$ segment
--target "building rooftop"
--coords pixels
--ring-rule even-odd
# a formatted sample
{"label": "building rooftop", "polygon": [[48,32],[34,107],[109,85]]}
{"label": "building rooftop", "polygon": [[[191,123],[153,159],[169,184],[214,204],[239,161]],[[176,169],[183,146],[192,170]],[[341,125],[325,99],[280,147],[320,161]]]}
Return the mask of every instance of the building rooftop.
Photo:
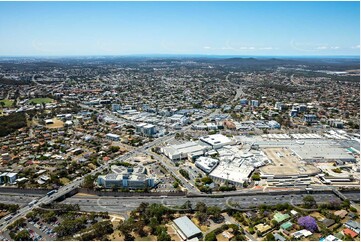
{"label": "building rooftop", "polygon": [[291,217],[289,216],[291,215],[285,214],[283,214],[279,212],[278,212],[273,216],[274,220],[275,220],[279,223]]}
{"label": "building rooftop", "polygon": [[200,229],[186,216],[184,216],[173,220],[173,221],[175,225],[179,228],[184,235],[188,238],[192,237],[200,233],[202,233]]}
{"label": "building rooftop", "polygon": [[231,144],[234,142],[231,139],[221,134],[213,134],[215,135],[204,136],[206,137],[201,137],[200,140],[212,146],[217,146],[221,147],[225,145]]}

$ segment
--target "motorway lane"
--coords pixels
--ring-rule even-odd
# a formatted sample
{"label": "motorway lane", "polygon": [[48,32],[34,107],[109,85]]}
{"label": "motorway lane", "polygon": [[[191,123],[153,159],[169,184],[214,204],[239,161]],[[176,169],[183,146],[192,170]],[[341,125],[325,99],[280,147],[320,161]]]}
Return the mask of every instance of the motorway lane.
{"label": "motorway lane", "polygon": [[41,195],[36,195],[20,194],[10,194],[6,193],[4,194],[0,194],[0,203],[11,204],[18,204],[20,205],[27,204],[35,199],[40,199],[38,198],[43,196]]}
{"label": "motorway lane", "polygon": [[[233,197],[220,198],[200,197],[193,198],[181,197],[169,197],[165,198],[153,197],[97,197],[91,196],[93,197],[74,196],[63,201],[60,203],[69,204],[79,204],[81,210],[88,211],[104,211],[124,213],[132,210],[139,206],[139,204],[143,202],[152,203],[161,203],[169,207],[178,206],[183,205],[186,201],[190,201],[194,207],[197,202],[203,202],[210,206],[218,206],[224,209],[227,208],[227,200],[239,204],[239,208],[248,208],[254,206],[258,206],[262,204],[273,205],[280,203],[290,202],[292,199],[294,204],[298,205],[303,203],[303,197],[308,194],[291,194],[289,195],[256,195]],[[340,200],[334,193],[327,193],[325,194],[313,194],[316,201],[320,203],[333,200]]]}

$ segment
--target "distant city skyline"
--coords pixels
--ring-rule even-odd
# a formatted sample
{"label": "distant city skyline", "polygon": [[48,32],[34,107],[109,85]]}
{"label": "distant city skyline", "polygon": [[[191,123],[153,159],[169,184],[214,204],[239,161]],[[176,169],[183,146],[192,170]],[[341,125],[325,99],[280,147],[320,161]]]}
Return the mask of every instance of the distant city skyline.
{"label": "distant city skyline", "polygon": [[252,56],[360,56],[360,2],[353,2],[0,2],[0,56],[46,56],[123,55],[207,55]]}

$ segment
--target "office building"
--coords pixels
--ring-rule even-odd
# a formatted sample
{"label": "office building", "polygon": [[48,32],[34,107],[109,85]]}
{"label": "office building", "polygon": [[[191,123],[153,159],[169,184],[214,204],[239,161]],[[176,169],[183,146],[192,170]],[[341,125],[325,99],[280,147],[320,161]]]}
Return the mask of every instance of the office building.
{"label": "office building", "polygon": [[248,100],[246,99],[242,99],[241,98],[240,103],[242,106],[247,106],[248,104]]}
{"label": "office building", "polygon": [[121,107],[120,104],[112,104],[112,112],[116,112],[116,111],[120,110]]}
{"label": "office building", "polygon": [[105,175],[98,176],[97,182],[99,186],[106,188],[121,188],[138,189],[142,189],[148,187],[154,187],[155,183],[155,178],[147,174],[147,170],[142,166],[132,167],[128,167],[116,166],[114,165],[111,167],[112,173]]}
{"label": "office building", "polygon": [[120,136],[116,134],[108,133],[107,135],[106,133],[106,137],[108,140],[115,141],[120,141]]}
{"label": "office building", "polygon": [[304,122],[309,123],[313,123],[317,121],[317,116],[313,114],[305,114],[304,117]]}
{"label": "office building", "polygon": [[250,103],[252,107],[258,107],[259,105],[259,101],[257,100],[251,100],[251,103]]}
{"label": "office building", "polygon": [[17,177],[17,173],[5,172],[7,173],[4,173],[0,174],[0,184],[14,184],[16,181]]}

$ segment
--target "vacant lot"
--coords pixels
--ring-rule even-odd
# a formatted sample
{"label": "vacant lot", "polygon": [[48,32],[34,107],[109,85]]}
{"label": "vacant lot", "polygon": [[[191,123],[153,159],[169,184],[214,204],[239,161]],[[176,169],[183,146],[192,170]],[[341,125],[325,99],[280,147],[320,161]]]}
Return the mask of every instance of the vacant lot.
{"label": "vacant lot", "polygon": [[53,124],[49,124],[45,126],[48,128],[60,128],[64,126],[64,122],[56,118],[54,118],[52,119],[54,123]]}
{"label": "vacant lot", "polygon": [[308,165],[304,162],[301,162],[299,158],[295,155],[293,153],[290,149],[286,148],[264,148],[263,151],[272,162],[272,164],[265,166],[259,169],[265,174],[284,175],[301,175],[311,174],[318,171],[316,167],[312,165]]}
{"label": "vacant lot", "polygon": [[29,102],[30,103],[40,104],[45,103],[50,103],[54,101],[53,99],[49,98],[32,98],[34,99],[30,99]]}

